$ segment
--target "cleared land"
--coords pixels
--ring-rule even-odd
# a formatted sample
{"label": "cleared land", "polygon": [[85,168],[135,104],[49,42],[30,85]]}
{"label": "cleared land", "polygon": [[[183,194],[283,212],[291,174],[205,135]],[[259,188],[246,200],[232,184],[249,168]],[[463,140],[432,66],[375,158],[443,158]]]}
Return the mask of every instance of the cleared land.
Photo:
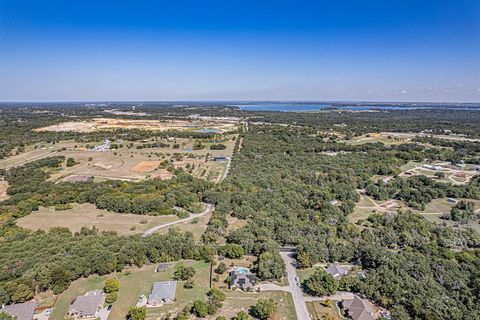
{"label": "cleared land", "polygon": [[6,181],[0,181],[0,201],[2,201],[8,199],[9,196],[7,195],[6,191],[8,188],[8,182]]}
{"label": "cleared land", "polygon": [[65,131],[80,132],[87,133],[102,130],[125,129],[136,129],[162,131],[174,130],[187,131],[197,131],[201,132],[207,130],[206,132],[225,132],[234,130],[237,128],[237,124],[232,122],[212,121],[169,120],[156,120],[134,119],[97,118],[94,118],[88,121],[65,122],[45,127],[35,129],[35,131],[41,132],[44,131],[54,131],[58,132]]}
{"label": "cleared land", "polygon": [[307,302],[307,307],[311,316],[312,320],[325,320],[323,319],[339,320],[344,319],[344,318],[340,316],[338,308],[336,306],[334,301],[331,302],[331,305],[327,306],[321,302],[319,301],[313,301],[311,302]]}
{"label": "cleared land", "polygon": [[[145,142],[122,143],[119,149],[101,152],[88,149],[85,144],[81,144],[70,141],[63,141],[53,145],[49,144],[45,145],[38,144],[27,148],[26,152],[4,159],[0,160],[0,169],[21,165],[42,158],[50,156],[63,156],[67,158],[73,158],[79,163],[72,167],[63,166],[58,172],[53,172],[51,181],[68,180],[73,176],[81,176],[94,177],[96,181],[112,179],[135,181],[152,178],[169,179],[174,175],[159,165],[164,162],[177,168],[181,168],[196,177],[218,183],[227,166],[227,161],[214,161],[213,157],[232,157],[236,135],[227,135],[224,140],[202,141],[204,148],[200,150],[194,150],[195,139],[175,139],[171,141],[167,139],[152,139]],[[228,147],[224,150],[210,150],[210,145],[221,143]],[[148,148],[148,143],[161,142],[169,146]],[[174,144],[179,147],[174,148]]]}
{"label": "cleared land", "polygon": [[39,210],[17,220],[17,225],[24,228],[35,230],[43,230],[47,231],[53,227],[64,227],[68,228],[73,232],[77,232],[83,227],[91,228],[94,226],[101,231],[114,231],[122,235],[141,233],[150,228],[160,224],[171,222],[178,220],[177,216],[172,215],[164,216],[154,216],[127,214],[120,214],[98,209],[92,204],[73,204],[74,208],[62,211],[57,211],[53,208],[40,207]]}

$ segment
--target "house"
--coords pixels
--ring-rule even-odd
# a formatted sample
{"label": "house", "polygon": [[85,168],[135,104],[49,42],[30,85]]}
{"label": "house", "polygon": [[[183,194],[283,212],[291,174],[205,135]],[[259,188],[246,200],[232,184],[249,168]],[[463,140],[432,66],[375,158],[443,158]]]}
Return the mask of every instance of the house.
{"label": "house", "polygon": [[350,271],[349,268],[347,268],[337,264],[333,264],[326,268],[326,272],[330,273],[336,280],[338,280],[347,275],[348,275],[349,271]]}
{"label": "house", "polygon": [[165,272],[168,268],[168,264],[164,263],[160,263],[157,267],[155,271],[156,272]]}
{"label": "house", "polygon": [[354,299],[343,300],[342,303],[344,309],[345,309],[346,313],[351,319],[356,320],[375,320],[376,318],[374,313],[372,304],[368,300],[362,299],[358,296],[354,296]]}
{"label": "house", "polygon": [[11,316],[16,318],[16,320],[32,320],[33,318],[34,312],[36,308],[36,302],[33,300],[23,303],[13,304],[5,306],[4,307],[0,309],[0,312],[3,312],[8,314]]}
{"label": "house", "polygon": [[458,200],[457,200],[453,198],[447,198],[447,200],[449,203],[453,203],[454,204],[458,203]]}
{"label": "house", "polygon": [[105,143],[102,145],[97,146],[92,149],[94,151],[100,152],[104,152],[110,149],[111,143],[111,141],[107,139],[103,142]]}
{"label": "house", "polygon": [[153,286],[152,290],[147,300],[147,306],[160,306],[166,303],[173,303],[175,299],[176,290],[176,286],[177,282],[175,281],[164,281],[160,282],[155,282]]}
{"label": "house", "polygon": [[250,271],[248,268],[240,267],[235,267],[229,272],[230,280],[229,287],[232,288],[238,288],[242,290],[250,290],[254,288],[255,281],[254,276]]}
{"label": "house", "polygon": [[98,312],[100,308],[104,303],[105,295],[102,290],[93,290],[88,292],[82,296],[78,296],[75,300],[70,306],[68,313],[68,315],[78,318],[85,319],[90,319],[88,318],[96,319],[98,316]]}

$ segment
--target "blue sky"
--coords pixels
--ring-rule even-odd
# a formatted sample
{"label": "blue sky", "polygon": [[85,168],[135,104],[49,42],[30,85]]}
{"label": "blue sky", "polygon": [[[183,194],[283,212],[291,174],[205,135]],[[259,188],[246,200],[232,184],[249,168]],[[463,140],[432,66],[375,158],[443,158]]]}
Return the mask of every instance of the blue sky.
{"label": "blue sky", "polygon": [[56,1],[0,0],[0,101],[175,100],[360,100],[383,101],[480,101],[480,1],[476,0],[316,1],[207,1],[92,1],[88,0]]}

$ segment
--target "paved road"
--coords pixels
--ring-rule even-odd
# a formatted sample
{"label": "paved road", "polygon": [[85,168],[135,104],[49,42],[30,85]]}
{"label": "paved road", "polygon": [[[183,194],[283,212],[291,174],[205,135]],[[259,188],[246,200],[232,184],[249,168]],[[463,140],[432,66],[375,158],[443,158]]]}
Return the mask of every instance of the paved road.
{"label": "paved road", "polygon": [[143,236],[147,236],[152,234],[160,229],[171,226],[177,224],[189,221],[199,217],[201,217],[211,213],[214,209],[214,206],[211,204],[206,204],[206,209],[202,212],[198,214],[190,214],[189,218],[182,219],[172,222],[171,222],[156,226],[147,230],[143,233]]}
{"label": "paved road", "polygon": [[227,160],[227,164],[225,169],[219,181],[220,182],[222,182],[227,176],[230,170],[231,164],[232,159],[230,158]]}
{"label": "paved road", "polygon": [[295,307],[297,318],[299,320],[309,320],[311,319],[301,290],[299,286],[297,286],[295,278],[297,277],[296,269],[295,267],[294,260],[292,257],[293,252],[280,252],[280,256],[281,255],[285,263],[286,267],[287,277],[290,289]]}

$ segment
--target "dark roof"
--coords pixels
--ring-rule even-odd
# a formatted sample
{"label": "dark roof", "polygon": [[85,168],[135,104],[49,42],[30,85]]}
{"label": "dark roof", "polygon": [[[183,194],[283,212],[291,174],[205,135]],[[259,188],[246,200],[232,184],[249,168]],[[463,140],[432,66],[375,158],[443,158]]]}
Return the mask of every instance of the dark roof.
{"label": "dark roof", "polygon": [[160,263],[157,267],[157,270],[164,270],[168,268],[168,264],[164,263]]}
{"label": "dark roof", "polygon": [[237,286],[242,289],[252,287],[254,286],[254,275],[250,273],[246,274],[241,273],[233,269],[230,273],[230,287]]}
{"label": "dark roof", "polygon": [[33,300],[24,303],[14,304],[8,305],[1,309],[0,312],[4,312],[14,317],[18,320],[32,320],[36,306],[36,302]]}
{"label": "dark roof", "polygon": [[344,300],[343,303],[344,308],[347,309],[349,316],[354,320],[374,320],[376,319],[373,312],[373,308],[371,304],[368,300],[362,299],[355,295],[353,300]]}

